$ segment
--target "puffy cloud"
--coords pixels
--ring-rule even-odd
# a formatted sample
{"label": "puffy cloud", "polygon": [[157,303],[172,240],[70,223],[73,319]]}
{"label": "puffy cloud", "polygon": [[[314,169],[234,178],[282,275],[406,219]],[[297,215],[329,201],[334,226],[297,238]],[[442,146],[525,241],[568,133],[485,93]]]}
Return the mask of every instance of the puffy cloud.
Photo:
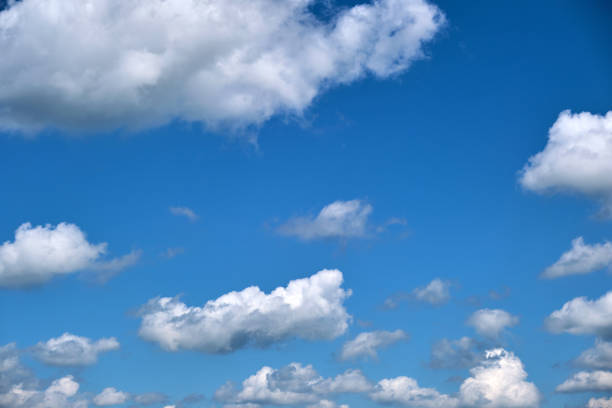
{"label": "puffy cloud", "polygon": [[561,256],[559,260],[549,267],[543,272],[542,276],[546,278],[556,278],[570,275],[583,274],[587,274],[604,268],[612,264],[612,243],[606,241],[605,243],[591,245],[585,244],[582,237],[578,237],[572,241],[572,248]]}
{"label": "puffy cloud", "polygon": [[590,398],[587,405],[587,408],[612,408],[612,398]]}
{"label": "puffy cloud", "polygon": [[280,226],[278,230],[281,234],[298,237],[302,239],[307,240],[326,238],[345,238],[364,237],[367,233],[367,228],[368,218],[372,210],[372,206],[360,200],[352,200],[348,201],[336,201],[324,207],[316,217],[296,217],[291,219],[286,223]]}
{"label": "puffy cloud", "polygon": [[165,350],[174,351],[185,349],[196,350],[209,353],[227,353],[251,344],[258,346],[263,346],[294,337],[312,340],[335,338],[346,331],[351,316],[346,312],[342,302],[352,293],[342,288],[343,276],[339,270],[323,270],[309,277],[290,281],[287,287],[278,287],[269,294],[265,294],[256,285],[237,292],[230,292],[214,300],[210,300],[202,307],[185,305],[176,298],[156,298],[149,301],[141,310],[142,321],[139,332],[140,336],[146,340],[156,342]]}
{"label": "puffy cloud", "polygon": [[165,404],[168,400],[168,396],[162,393],[158,392],[146,392],[148,393],[137,394],[132,396],[132,401],[137,404],[142,405]]}
{"label": "puffy cloud", "polygon": [[80,0],[25,0],[13,3],[0,14],[0,48],[3,52],[0,68],[3,85],[0,89],[0,128],[30,131],[46,127],[82,130],[99,130],[156,126],[178,118],[188,121],[201,121],[212,127],[230,123],[234,126],[258,124],[279,113],[300,114],[322,91],[336,85],[349,83],[369,74],[382,78],[405,71],[413,61],[424,56],[422,46],[438,32],[445,19],[439,9],[423,0],[382,0],[338,10],[328,21],[321,21],[310,9],[316,0],[239,0],[181,1],[101,0],[86,3]]}
{"label": "puffy cloud", "polygon": [[182,216],[188,218],[191,222],[196,221],[200,218],[199,217],[193,210],[187,207],[170,207],[170,211],[173,215],[178,216]]}
{"label": "puffy cloud", "polygon": [[431,388],[423,388],[419,386],[416,380],[403,376],[394,378],[381,380],[370,394],[370,398],[376,402],[388,404],[399,404],[407,407],[424,408],[452,408],[458,406],[458,399],[440,393],[436,390]]}
{"label": "puffy cloud", "polygon": [[576,364],[590,368],[607,369],[612,369],[612,343],[597,339],[594,347],[586,350],[575,360]]}
{"label": "puffy cloud", "polygon": [[612,339],[612,290],[596,300],[589,300],[585,297],[581,297],[575,298],[564,304],[560,310],[555,311],[546,319],[545,324],[548,330],[554,333],[587,334],[595,334],[607,340]]}
{"label": "puffy cloud", "polygon": [[355,339],[346,342],[342,347],[340,355],[340,359],[345,360],[363,357],[377,358],[377,349],[380,348],[386,347],[396,342],[408,339],[408,335],[403,330],[397,330],[393,331],[377,331],[360,333]]}
{"label": "puffy cloud", "polygon": [[559,191],[575,192],[602,199],[609,205],[612,198],[612,180],[609,176],[612,172],[612,111],[603,116],[585,112],[573,114],[568,110],[562,112],[549,131],[549,139],[544,150],[531,157],[523,169],[519,182],[526,188],[536,192]]}
{"label": "puffy cloud", "polygon": [[436,369],[453,369],[464,368],[473,366],[482,360],[484,344],[468,337],[463,337],[456,340],[443,339],[433,344],[431,351],[429,366]]}
{"label": "puffy cloud", "polygon": [[94,342],[89,338],[77,336],[69,333],[64,333],[59,337],[50,339],[46,342],[40,342],[32,348],[33,355],[39,360],[46,364],[60,366],[78,366],[91,365],[96,363],[100,353],[111,351],[119,349],[120,345],[118,341],[113,337],[109,338],[103,338]]}
{"label": "puffy cloud", "polygon": [[31,286],[44,283],[57,276],[67,275],[86,269],[117,272],[117,270],[127,266],[135,261],[131,256],[105,261],[99,259],[106,253],[107,243],[92,244],[87,241],[84,233],[75,224],[61,223],[54,227],[50,225],[32,227],[31,223],[24,223],[16,230],[14,242],[5,241],[0,247],[0,287],[18,288]]}
{"label": "puffy cloud", "polygon": [[604,371],[596,371],[588,372],[582,371],[575,374],[570,378],[555,388],[557,392],[568,393],[580,392],[601,391],[612,391],[612,372]]}
{"label": "puffy cloud", "polygon": [[473,327],[479,335],[494,339],[498,338],[502,331],[507,327],[511,327],[517,325],[519,322],[519,318],[501,309],[480,309],[473,313],[468,319],[467,324]]}
{"label": "puffy cloud", "polygon": [[95,405],[100,406],[106,406],[122,404],[126,402],[129,398],[129,394],[121,391],[119,391],[112,387],[108,387],[94,397],[92,401]]}
{"label": "puffy cloud", "polygon": [[471,376],[463,382],[460,388],[459,397],[462,406],[486,408],[526,408],[539,406],[540,394],[536,386],[532,383],[526,381],[527,374],[520,359],[510,352],[500,348],[486,351],[484,360],[477,366],[470,370]]}
{"label": "puffy cloud", "polygon": [[228,383],[216,391],[214,396],[215,400],[234,406],[242,406],[250,404],[296,405],[307,404],[324,407],[329,406],[329,402],[322,402],[328,399],[331,395],[343,393],[359,393],[366,392],[371,389],[371,385],[359,370],[349,370],[333,378],[322,378],[311,365],[303,366],[298,363],[292,363],[279,369],[274,369],[270,367],[263,367],[255,374],[244,380],[240,389],[235,389],[234,384]]}

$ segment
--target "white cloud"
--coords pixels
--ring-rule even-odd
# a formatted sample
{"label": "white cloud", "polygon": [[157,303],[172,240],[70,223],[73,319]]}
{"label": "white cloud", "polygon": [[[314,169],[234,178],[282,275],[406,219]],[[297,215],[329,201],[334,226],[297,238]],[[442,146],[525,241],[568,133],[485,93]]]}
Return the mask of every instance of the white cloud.
{"label": "white cloud", "polygon": [[106,406],[122,404],[126,402],[129,398],[129,394],[125,392],[119,391],[112,387],[108,387],[94,397],[92,401],[95,405],[100,406]]}
{"label": "white cloud", "polygon": [[556,278],[570,275],[583,274],[587,274],[604,268],[612,264],[612,243],[606,241],[605,243],[591,245],[585,244],[582,237],[578,237],[572,241],[572,248],[561,256],[559,260],[549,267],[543,272],[542,276],[546,278]]}
{"label": "white cloud", "polygon": [[21,384],[14,384],[8,392],[0,393],[0,406],[14,408],[87,408],[86,401],[74,398],[79,388],[79,384],[69,375],[56,380],[46,389],[42,391],[34,389],[27,389]]}
{"label": "white cloud", "polygon": [[590,398],[587,405],[587,408],[612,408],[612,398]]}
{"label": "white cloud", "polygon": [[99,259],[106,253],[107,243],[92,244],[87,241],[84,233],[75,224],[61,223],[54,227],[50,225],[32,227],[31,223],[24,223],[16,230],[14,242],[5,241],[0,247],[0,287],[18,288],[31,286],[44,283],[57,276],[66,275],[87,269],[97,269],[116,272],[120,268],[127,266],[135,261],[131,256],[105,261]]}
{"label": "white cloud", "polygon": [[444,394],[440,394],[437,390],[430,388],[423,388],[419,386],[416,380],[403,376],[393,378],[380,380],[370,395],[371,399],[377,402],[387,404],[399,404],[407,407],[430,408],[452,408],[458,406],[458,399]]}
{"label": "white cloud", "polygon": [[462,406],[485,408],[527,408],[539,406],[540,394],[536,386],[532,383],[526,381],[527,374],[520,359],[512,353],[500,348],[486,351],[484,360],[477,366],[469,371],[472,376],[464,381],[460,388],[459,397]]}
{"label": "white cloud", "polygon": [[586,367],[600,369],[612,369],[612,342],[608,342],[597,339],[594,347],[586,350],[574,361],[579,365]]}
{"label": "white cloud", "polygon": [[359,393],[366,392],[371,389],[371,385],[359,370],[349,370],[333,378],[322,378],[311,365],[303,366],[298,363],[292,363],[277,370],[270,367],[263,367],[256,373],[243,381],[240,389],[235,389],[234,384],[228,383],[215,392],[215,400],[234,406],[241,406],[249,404],[295,405],[308,404],[314,404],[323,407],[329,406],[328,402],[322,402],[334,394],[349,393]]}
{"label": "white cloud", "polygon": [[214,300],[210,300],[202,307],[185,305],[176,298],[156,298],[149,301],[141,310],[142,321],[139,333],[143,339],[155,342],[168,351],[186,349],[212,353],[227,353],[251,344],[261,346],[295,337],[312,340],[323,339],[333,339],[345,332],[351,317],[344,308],[343,302],[351,293],[341,287],[343,280],[342,272],[336,270],[323,270],[307,278],[290,281],[287,287],[278,287],[269,294],[265,294],[256,285],[237,292],[230,292]]}
{"label": "white cloud", "polygon": [[61,366],[78,366],[91,365],[96,363],[100,353],[111,351],[119,349],[120,345],[114,337],[101,339],[96,341],[87,338],[65,333],[57,338],[53,338],[44,343],[40,342],[32,348],[33,355],[39,360],[46,364]]}
{"label": "white cloud", "polygon": [[555,388],[557,392],[568,393],[580,392],[603,391],[612,391],[612,372],[602,371],[597,371],[587,372],[583,371],[575,374],[570,378]]}
{"label": "white cloud", "polygon": [[445,19],[438,8],[421,0],[382,0],[339,10],[325,23],[309,11],[315,0],[214,0],[203,2],[187,0],[174,1],[104,0],[85,2],[78,0],[24,0],[14,3],[0,14],[0,47],[3,51],[0,72],[4,85],[0,90],[0,127],[27,131],[49,126],[64,129],[95,130],[157,126],[177,118],[188,121],[201,121],[212,127],[229,123],[235,126],[258,124],[279,113],[300,114],[323,91],[333,86],[349,83],[369,74],[382,78],[405,71],[414,60],[424,57],[422,46],[438,32]]}
{"label": "white cloud", "polygon": [[555,311],[547,318],[545,323],[548,330],[554,333],[586,334],[592,334],[597,335],[605,339],[612,339],[612,290],[596,300],[589,300],[585,297],[581,297],[575,298],[564,304],[560,310]]}
{"label": "white cloud", "polygon": [[436,278],[430,282],[427,286],[421,288],[417,288],[413,291],[413,295],[416,300],[429,303],[433,305],[437,305],[445,303],[450,299],[450,295],[449,290],[450,286],[450,282],[446,281]]}
{"label": "white cloud", "polygon": [[406,340],[408,339],[408,335],[402,330],[397,330],[393,331],[377,331],[360,333],[355,339],[346,342],[342,347],[340,355],[340,359],[345,360],[363,357],[377,358],[377,349],[386,347],[399,341]]}
{"label": "white cloud", "polygon": [[182,216],[187,218],[191,221],[193,222],[198,220],[199,216],[191,209],[187,207],[170,207],[170,211],[173,215],[178,216]]}
{"label": "white cloud", "polygon": [[324,207],[316,217],[296,217],[291,219],[286,223],[280,226],[278,230],[282,234],[292,236],[296,236],[302,239],[307,240],[326,238],[347,238],[364,237],[367,233],[368,218],[372,211],[372,206],[360,200],[352,200],[348,201],[336,201]]}
{"label": "white cloud", "polygon": [[523,169],[520,180],[521,184],[526,188],[540,193],[550,191],[564,191],[580,193],[604,200],[608,204],[612,197],[612,178],[608,175],[612,174],[612,111],[603,116],[585,112],[573,114],[567,110],[561,113],[549,132],[548,142],[543,151],[531,157]]}
{"label": "white cloud", "polygon": [[494,339],[498,338],[499,336],[506,327],[513,327],[519,323],[519,318],[501,309],[480,309],[473,313],[470,317],[467,322],[468,325],[474,327],[477,333],[483,336]]}

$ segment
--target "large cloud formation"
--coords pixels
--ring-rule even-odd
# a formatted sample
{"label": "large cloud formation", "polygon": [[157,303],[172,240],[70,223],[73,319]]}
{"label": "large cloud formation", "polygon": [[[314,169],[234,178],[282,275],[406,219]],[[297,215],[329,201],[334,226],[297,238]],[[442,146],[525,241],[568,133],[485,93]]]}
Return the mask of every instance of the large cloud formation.
{"label": "large cloud formation", "polygon": [[66,275],[87,269],[96,270],[101,273],[101,277],[107,277],[119,270],[132,264],[138,259],[139,251],[133,252],[122,257],[104,261],[100,258],[107,252],[107,243],[93,244],[88,242],[85,235],[75,224],[61,223],[56,226],[48,225],[32,227],[31,223],[24,223],[16,230],[14,242],[6,241],[0,247],[0,287],[16,288],[27,287],[44,283],[57,276]]}
{"label": "large cloud formation", "polygon": [[612,201],[612,139],[612,110],[604,116],[587,112],[573,113],[567,110],[562,112],[549,131],[549,137],[548,142],[544,150],[531,157],[521,172],[520,182],[524,187],[535,192],[562,191],[573,192],[583,194],[602,200],[604,204],[604,214],[608,215]]}
{"label": "large cloud formation", "polygon": [[359,370],[349,370],[333,378],[324,378],[317,373],[311,365],[304,366],[298,363],[292,363],[280,369],[274,369],[270,367],[263,367],[255,374],[244,380],[240,389],[236,389],[234,384],[228,383],[216,391],[214,397],[216,401],[223,402],[227,406],[258,407],[262,405],[289,405],[293,406],[307,404],[311,404],[322,407],[335,405],[327,399],[331,396],[342,393],[358,393],[365,392],[371,389],[371,385]]}
{"label": "large cloud formation", "polygon": [[50,339],[46,342],[40,342],[31,349],[35,357],[46,364],[60,366],[82,366],[95,364],[100,353],[111,351],[119,349],[120,345],[118,341],[113,337],[109,338],[104,338],[94,341],[88,338],[74,335],[69,333],[65,333],[59,337]]}
{"label": "large cloud formation", "polygon": [[319,19],[311,8],[316,0],[178,0],[174,1],[154,0],[24,0],[10,3],[9,9],[0,12],[0,49],[4,50],[0,64],[0,128],[33,131],[47,127],[78,130],[99,130],[156,126],[178,118],[189,121],[201,121],[212,127],[231,122],[233,126],[258,124],[279,113],[300,113],[325,89],[335,85],[349,83],[369,74],[383,78],[406,70],[413,61],[424,56],[422,46],[438,32],[445,19],[439,9],[423,0],[382,0],[337,10],[327,22]]}
{"label": "large cloud formation", "polygon": [[178,299],[166,297],[152,299],[141,310],[142,321],[139,332],[140,336],[146,340],[155,342],[168,351],[187,349],[211,353],[228,353],[251,344],[262,346],[293,337],[298,337],[311,340],[324,339],[332,339],[344,333],[351,318],[343,306],[343,301],[352,293],[342,288],[343,276],[339,270],[323,270],[307,278],[294,280],[285,287],[278,287],[268,295],[255,286],[249,287],[239,292],[230,292],[214,300],[210,300],[203,307],[187,306]]}

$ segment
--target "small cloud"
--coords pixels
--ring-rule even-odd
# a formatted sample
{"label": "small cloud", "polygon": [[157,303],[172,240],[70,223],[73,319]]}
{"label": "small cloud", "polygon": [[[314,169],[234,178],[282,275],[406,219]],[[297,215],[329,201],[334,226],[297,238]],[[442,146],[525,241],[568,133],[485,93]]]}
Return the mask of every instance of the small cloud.
{"label": "small cloud", "polygon": [[384,307],[388,309],[393,309],[399,306],[399,304],[405,301],[421,302],[436,306],[441,305],[448,302],[450,298],[450,289],[451,283],[447,281],[438,278],[434,278],[430,283],[423,287],[416,288],[410,292],[399,292],[387,298],[384,303]]}
{"label": "small cloud", "polygon": [[355,339],[346,342],[342,347],[340,355],[340,360],[346,360],[364,357],[377,358],[377,349],[387,347],[397,342],[407,340],[409,336],[403,330],[396,330],[394,331],[377,331],[360,333]]}
{"label": "small cloud", "polygon": [[187,207],[170,207],[170,211],[173,215],[186,217],[192,222],[196,222],[199,218],[199,216],[191,209]]}
{"label": "small cloud", "polygon": [[476,331],[479,334],[490,339],[497,339],[505,328],[516,326],[519,322],[519,318],[501,309],[480,309],[473,313],[469,318],[466,325],[472,326]]}
{"label": "small cloud", "polygon": [[174,248],[168,248],[159,255],[167,259],[171,259],[183,253],[184,253],[184,248],[178,247]]}
{"label": "small cloud", "polygon": [[104,338],[94,341],[88,338],[74,335],[69,333],[65,333],[57,338],[52,338],[44,343],[40,342],[31,349],[33,356],[40,361],[46,364],[56,366],[83,366],[95,364],[100,353],[117,350],[120,346],[119,342],[113,337],[109,338]]}
{"label": "small cloud", "polygon": [[562,254],[559,260],[549,267],[542,273],[542,277],[551,279],[573,275],[581,275],[586,274],[603,269],[612,265],[612,243],[608,242],[590,245],[584,243],[583,237],[578,237],[572,241],[572,248],[566,252]]}

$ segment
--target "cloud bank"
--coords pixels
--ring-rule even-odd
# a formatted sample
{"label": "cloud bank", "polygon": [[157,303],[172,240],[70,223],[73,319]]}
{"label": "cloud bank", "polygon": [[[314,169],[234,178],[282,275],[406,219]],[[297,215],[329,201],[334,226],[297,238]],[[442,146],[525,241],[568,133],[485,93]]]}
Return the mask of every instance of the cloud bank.
{"label": "cloud bank", "polygon": [[222,125],[243,126],[261,123],[277,113],[301,114],[317,96],[330,87],[355,81],[367,75],[383,78],[405,71],[413,61],[424,57],[423,44],[431,40],[444,24],[444,17],[438,8],[422,0],[381,0],[335,11],[329,22],[320,21],[311,10],[314,0],[212,0],[204,2],[185,0],[172,1],[108,0],[85,2],[78,0],[25,0],[13,3],[0,14],[0,49],[4,50],[0,64],[0,75],[4,80],[0,90],[0,129],[34,131],[49,127],[70,130],[106,130],[120,128],[144,128],[163,124],[175,119],[203,122],[211,128]]}
{"label": "cloud bank", "polygon": [[31,223],[24,223],[16,230],[14,241],[6,241],[0,247],[0,287],[17,288],[28,287],[45,283],[57,276],[62,276],[85,270],[97,270],[105,274],[109,272],[113,273],[134,263],[140,255],[138,251],[134,252],[123,257],[110,260],[101,260],[107,249],[107,243],[92,244],[87,241],[85,235],[75,224],[61,223],[56,226],[48,225],[32,227]]}
{"label": "cloud bank", "polygon": [[345,332],[351,317],[344,308],[343,302],[352,293],[342,288],[343,276],[339,270],[323,270],[307,278],[290,281],[287,287],[278,287],[269,294],[263,293],[256,285],[237,292],[231,292],[208,302],[202,307],[185,305],[177,298],[156,298],[149,301],[141,310],[140,314],[142,318],[139,334],[143,339],[157,343],[165,350],[174,351],[187,349],[211,353],[228,353],[249,345],[263,346],[295,337],[311,340],[334,339]]}

